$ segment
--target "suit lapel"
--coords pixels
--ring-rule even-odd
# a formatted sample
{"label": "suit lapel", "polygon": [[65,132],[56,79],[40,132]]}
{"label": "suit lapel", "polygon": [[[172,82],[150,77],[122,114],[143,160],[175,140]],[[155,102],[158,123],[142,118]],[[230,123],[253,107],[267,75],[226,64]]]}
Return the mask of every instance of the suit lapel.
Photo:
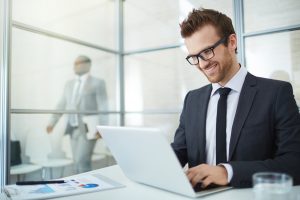
{"label": "suit lapel", "polygon": [[241,92],[233,124],[230,142],[229,153],[229,161],[231,160],[241,132],[241,130],[252,106],[255,95],[257,90],[255,86],[256,84],[256,78],[252,74],[248,73],[245,79]]}
{"label": "suit lapel", "polygon": [[[196,143],[197,141],[198,145],[196,145],[199,149],[198,148],[199,156],[199,163],[205,163],[206,161],[206,120],[208,104],[210,97],[212,89],[212,87],[210,84],[208,87],[204,88],[204,92],[199,95],[199,99],[197,109],[198,107],[198,111],[195,113],[198,113],[197,123],[196,124],[198,125],[195,130],[198,130],[198,137],[195,141]],[[200,141],[200,146],[199,144]]]}

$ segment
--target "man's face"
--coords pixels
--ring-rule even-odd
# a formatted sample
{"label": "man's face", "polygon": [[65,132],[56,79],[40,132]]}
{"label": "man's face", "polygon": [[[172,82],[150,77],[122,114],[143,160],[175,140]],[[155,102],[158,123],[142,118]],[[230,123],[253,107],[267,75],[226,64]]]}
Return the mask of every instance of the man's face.
{"label": "man's face", "polygon": [[[227,47],[222,43],[213,49],[214,53],[214,57],[206,61],[199,58],[199,63],[197,66],[200,71],[202,71],[207,78],[211,83],[218,83],[224,86],[231,78],[234,74],[233,63],[234,50],[232,51],[233,48],[231,44]],[[216,29],[211,25],[206,25],[189,37],[185,38],[185,44],[187,48],[190,55],[196,55],[200,52],[212,46],[221,39],[218,35]]]}
{"label": "man's face", "polygon": [[75,74],[79,75],[80,76],[87,73],[88,71],[89,73],[90,67],[90,63],[83,61],[85,60],[77,59],[74,64],[74,70]]}

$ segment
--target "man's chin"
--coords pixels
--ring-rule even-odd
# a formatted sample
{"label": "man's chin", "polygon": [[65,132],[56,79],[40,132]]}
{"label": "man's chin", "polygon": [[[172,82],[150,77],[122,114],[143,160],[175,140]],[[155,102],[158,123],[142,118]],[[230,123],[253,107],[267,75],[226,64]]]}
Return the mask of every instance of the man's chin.
{"label": "man's chin", "polygon": [[79,72],[75,72],[76,75],[81,76],[89,72],[84,71],[81,71]]}
{"label": "man's chin", "polygon": [[214,77],[206,76],[209,82],[213,83],[217,83],[220,82],[219,78],[218,77]]}

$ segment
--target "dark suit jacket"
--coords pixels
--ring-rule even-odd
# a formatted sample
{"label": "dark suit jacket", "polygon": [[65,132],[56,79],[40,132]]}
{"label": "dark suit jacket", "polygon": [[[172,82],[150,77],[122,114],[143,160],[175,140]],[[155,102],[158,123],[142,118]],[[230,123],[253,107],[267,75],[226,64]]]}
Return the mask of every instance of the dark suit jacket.
{"label": "dark suit jacket", "polygon": [[[292,86],[286,82],[256,77],[248,73],[241,91],[232,129],[229,152],[229,163],[233,169],[233,176],[230,184],[235,187],[252,187],[252,175],[256,172],[269,171],[289,173],[293,178],[295,184],[300,184],[300,115],[293,95]],[[175,135],[174,142],[171,144],[182,166],[188,163],[192,167],[206,162],[206,117],[208,104],[212,88],[211,84],[196,90],[190,91],[186,96],[182,113],[180,117],[180,123]]]}

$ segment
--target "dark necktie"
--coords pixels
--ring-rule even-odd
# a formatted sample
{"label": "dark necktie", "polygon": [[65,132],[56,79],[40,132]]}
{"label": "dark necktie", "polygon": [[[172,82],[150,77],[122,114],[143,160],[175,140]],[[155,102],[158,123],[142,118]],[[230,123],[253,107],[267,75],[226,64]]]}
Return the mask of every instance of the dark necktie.
{"label": "dark necktie", "polygon": [[229,93],[232,90],[229,88],[219,88],[218,91],[220,95],[220,97],[218,103],[217,111],[216,130],[216,164],[222,163],[226,163],[227,162],[226,145],[226,124],[227,104],[227,97]]}

